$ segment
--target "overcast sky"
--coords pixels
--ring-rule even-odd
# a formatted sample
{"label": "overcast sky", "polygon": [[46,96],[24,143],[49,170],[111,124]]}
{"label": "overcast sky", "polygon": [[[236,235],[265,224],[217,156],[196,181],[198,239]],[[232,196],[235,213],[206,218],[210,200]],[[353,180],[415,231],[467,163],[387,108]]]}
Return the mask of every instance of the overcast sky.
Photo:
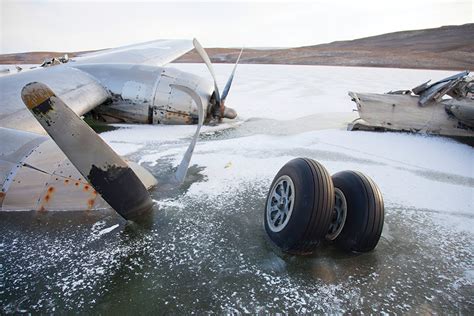
{"label": "overcast sky", "polygon": [[0,38],[0,52],[5,53],[31,51],[77,51],[113,47],[161,38],[198,38],[205,47],[294,47],[362,37],[396,31],[473,23],[474,0],[319,0],[297,1],[180,1],[100,1],[0,0]]}

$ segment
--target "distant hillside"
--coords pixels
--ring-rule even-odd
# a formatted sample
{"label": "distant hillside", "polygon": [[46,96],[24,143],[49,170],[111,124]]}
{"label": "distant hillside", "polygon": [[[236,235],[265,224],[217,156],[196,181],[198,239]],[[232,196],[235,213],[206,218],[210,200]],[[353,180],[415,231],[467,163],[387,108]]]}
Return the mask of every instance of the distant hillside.
{"label": "distant hillside", "polygon": [[[474,23],[456,26],[444,26],[439,28],[391,33],[348,41],[339,41],[326,44],[286,49],[246,49],[240,63],[273,64],[333,65],[344,66],[362,66],[408,68],[459,70],[474,70]],[[0,55],[0,64],[41,63],[46,57],[57,56],[65,53],[41,52]],[[234,63],[240,49],[217,48],[206,48],[212,61],[216,63]],[[175,62],[201,62],[200,58],[194,50],[181,57]],[[75,53],[68,53],[71,58]]]}
{"label": "distant hillside", "polygon": [[[439,28],[391,33],[348,41],[340,41],[319,45],[286,49],[264,50],[246,50],[242,57],[242,63],[289,64],[361,66],[435,69],[474,70],[474,23],[457,26],[445,26]],[[207,50],[213,62],[234,62],[239,50],[233,49],[212,48]],[[177,62],[200,62],[199,57],[194,50],[175,61]]]}

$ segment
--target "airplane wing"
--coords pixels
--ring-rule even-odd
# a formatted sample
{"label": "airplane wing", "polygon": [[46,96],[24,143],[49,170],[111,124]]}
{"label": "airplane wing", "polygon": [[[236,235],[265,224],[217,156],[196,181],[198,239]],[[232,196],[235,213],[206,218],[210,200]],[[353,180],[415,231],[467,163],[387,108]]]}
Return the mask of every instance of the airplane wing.
{"label": "airplane wing", "polygon": [[35,80],[43,82],[54,88],[58,96],[70,105],[72,110],[78,115],[82,115],[104,102],[109,98],[109,93],[98,81],[91,76],[77,69],[63,65],[49,67],[31,70],[12,75],[0,77],[0,126],[3,127],[45,134],[46,133],[42,127],[25,107],[21,99],[21,90],[24,85]]}
{"label": "airplane wing", "polygon": [[176,59],[192,49],[193,47],[191,40],[157,40],[153,41],[104,50],[91,53],[86,53],[78,56],[72,59],[73,63],[94,64],[113,64],[117,63],[124,64],[143,64],[157,66],[162,66]]}
{"label": "airplane wing", "polygon": [[142,64],[160,66],[170,62],[193,48],[191,40],[157,40],[154,41],[89,53],[76,57],[66,64],[30,70],[13,75],[0,77],[0,126],[10,128],[39,133],[46,133],[42,127],[26,109],[21,101],[20,94],[21,89],[25,84],[35,81],[43,82],[54,89],[59,97],[65,101],[77,115],[82,115],[106,101],[110,96],[109,91],[94,77],[74,67],[76,65],[91,64],[95,65],[104,64]]}

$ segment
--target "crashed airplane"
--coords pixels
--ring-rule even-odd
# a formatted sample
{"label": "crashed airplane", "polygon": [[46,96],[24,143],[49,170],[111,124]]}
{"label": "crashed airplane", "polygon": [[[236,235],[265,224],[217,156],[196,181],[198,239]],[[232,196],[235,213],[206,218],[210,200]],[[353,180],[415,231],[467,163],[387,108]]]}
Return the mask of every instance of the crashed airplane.
{"label": "crashed airplane", "polygon": [[[45,83],[80,116],[92,111],[93,115],[107,122],[139,123],[144,124],[194,124],[198,123],[197,107],[189,95],[171,86],[171,84],[190,87],[199,95],[203,102],[205,116],[204,123],[216,124],[224,118],[233,119],[238,115],[234,110],[224,105],[229,92],[240,55],[221,95],[209,58],[198,41],[180,40],[160,40],[85,54],[72,58],[55,58],[34,69],[0,77],[1,96],[0,103],[0,126],[42,133],[45,131],[23,105],[20,96],[21,89],[28,83],[35,81]],[[165,65],[191,50],[193,46],[203,59],[213,78],[213,83],[206,79]]]}
{"label": "crashed airplane", "polygon": [[[0,131],[2,142],[0,153],[0,211],[94,210],[113,209],[127,220],[136,220],[152,208],[153,202],[147,190],[158,184],[152,174],[137,164],[125,161],[108,146],[80,116],[93,110],[108,121],[140,123],[188,124],[197,123],[196,132],[175,173],[167,183],[160,183],[161,186],[176,187],[183,183],[203,122],[218,122],[224,118],[235,118],[236,112],[224,105],[240,55],[221,96],[209,58],[199,43],[194,39],[193,44],[207,66],[214,80],[214,85],[199,77],[168,68],[146,65],[151,61],[164,64],[190,49],[183,41],[160,41],[116,49],[72,60],[65,58],[44,63],[40,68],[1,78]],[[271,241],[283,251],[295,254],[309,254],[325,239],[347,251],[364,252],[373,250],[380,239],[384,220],[384,205],[381,192],[372,180],[360,172],[342,171],[331,176],[322,164],[310,158],[296,158],[284,165],[273,179],[264,207],[264,227]]]}
{"label": "crashed airplane", "polygon": [[466,71],[431,84],[428,81],[410,90],[391,91],[384,94],[349,92],[349,95],[357,105],[357,110],[360,117],[348,126],[348,130],[381,130],[415,132],[455,137],[474,137],[474,78]]}
{"label": "crashed airplane", "polygon": [[[0,210],[6,211],[17,210],[93,210],[113,208],[126,219],[134,218],[151,206],[151,200],[146,190],[156,185],[157,181],[147,170],[132,162],[125,162],[79,117],[93,110],[108,121],[138,123],[197,124],[196,133],[182,161],[169,185],[178,186],[184,179],[203,122],[218,122],[223,118],[235,118],[236,112],[224,105],[233,79],[237,62],[221,96],[218,88],[209,58],[198,41],[170,40],[161,40],[147,43],[123,47],[86,55],[74,59],[62,58],[35,69],[1,77],[0,82],[1,95],[0,102]],[[201,77],[163,66],[191,49],[193,45],[203,58],[214,80],[214,84]]]}

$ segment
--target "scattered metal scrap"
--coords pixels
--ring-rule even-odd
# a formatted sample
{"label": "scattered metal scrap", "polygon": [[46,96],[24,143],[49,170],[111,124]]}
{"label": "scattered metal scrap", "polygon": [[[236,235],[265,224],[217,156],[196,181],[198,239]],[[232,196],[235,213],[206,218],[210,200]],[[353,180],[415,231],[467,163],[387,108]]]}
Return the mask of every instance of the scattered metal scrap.
{"label": "scattered metal scrap", "polygon": [[410,90],[391,91],[385,94],[363,93],[348,92],[352,99],[357,105],[357,110],[360,117],[347,126],[349,130],[386,130],[416,132],[438,135],[468,137],[474,137],[474,79],[467,70],[431,84],[428,81]]}
{"label": "scattered metal scrap", "polygon": [[56,65],[63,64],[69,62],[69,58],[68,54],[64,54],[63,56],[57,57],[48,58],[44,60],[40,67],[48,67]]}

